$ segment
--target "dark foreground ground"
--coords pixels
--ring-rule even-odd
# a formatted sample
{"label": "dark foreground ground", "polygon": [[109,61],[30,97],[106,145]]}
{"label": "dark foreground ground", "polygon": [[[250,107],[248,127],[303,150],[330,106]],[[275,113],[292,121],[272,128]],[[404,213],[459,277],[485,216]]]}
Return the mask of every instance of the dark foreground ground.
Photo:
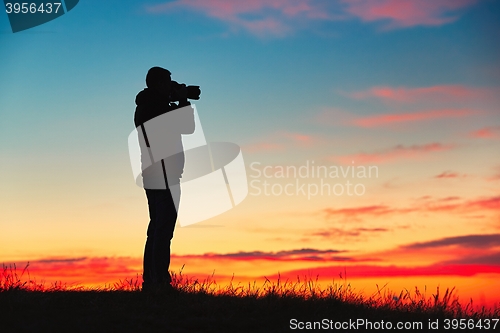
{"label": "dark foreground ground", "polygon": [[[410,310],[404,308],[398,309],[386,309],[360,304],[350,304],[334,299],[306,299],[270,295],[262,298],[252,297],[218,296],[201,293],[186,293],[168,294],[163,292],[145,293],[138,291],[62,291],[42,292],[18,290],[0,291],[0,332],[209,332],[311,332],[306,322],[323,321],[323,328],[314,331],[347,332],[369,331],[374,332],[398,331],[433,332],[447,332],[454,331],[449,321],[450,329],[445,329],[446,318],[450,319],[457,315],[434,309]],[[490,322],[490,329],[478,328],[477,324],[481,318],[484,324],[488,316],[475,314],[472,319],[477,327],[467,329],[468,332],[500,332],[500,322],[493,331],[493,321]],[[410,325],[423,325],[408,329],[399,329],[395,326],[399,323]],[[437,319],[438,329],[429,330],[429,321],[435,323]],[[342,324],[351,329],[335,329],[335,322]],[[388,329],[388,322],[392,325],[392,329]],[[360,324],[353,327],[353,322]]]}

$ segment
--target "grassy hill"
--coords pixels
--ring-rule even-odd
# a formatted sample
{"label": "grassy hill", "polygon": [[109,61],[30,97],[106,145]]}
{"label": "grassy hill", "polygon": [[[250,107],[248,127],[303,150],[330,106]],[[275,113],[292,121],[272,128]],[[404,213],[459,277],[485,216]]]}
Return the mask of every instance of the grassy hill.
{"label": "grassy hill", "polygon": [[[377,296],[366,298],[355,294],[347,283],[320,289],[312,279],[301,282],[266,281],[263,286],[250,285],[244,286],[230,284],[221,288],[209,280],[201,281],[173,274],[175,292],[161,291],[144,293],[140,291],[138,279],[121,281],[113,286],[97,289],[78,287],[67,288],[62,284],[55,284],[49,287],[30,281],[22,281],[12,269],[5,268],[0,283],[0,332],[226,332],[275,332],[312,331],[306,328],[322,328],[327,331],[413,331],[428,332],[430,324],[439,326],[439,331],[451,331],[462,324],[469,325],[467,332],[500,331],[500,324],[496,318],[500,318],[500,308],[474,310],[472,304],[462,305],[450,289],[441,295],[439,291],[427,298],[417,290],[412,293],[405,291],[397,295],[379,292]],[[398,325],[402,325],[412,329],[398,329]],[[491,329],[485,330],[487,324]]]}

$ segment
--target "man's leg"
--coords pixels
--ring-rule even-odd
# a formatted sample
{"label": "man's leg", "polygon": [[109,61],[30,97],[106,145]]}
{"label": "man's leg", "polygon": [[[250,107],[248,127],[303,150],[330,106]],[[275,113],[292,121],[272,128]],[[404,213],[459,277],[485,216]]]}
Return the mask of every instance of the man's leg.
{"label": "man's leg", "polygon": [[147,251],[151,251],[151,256],[153,277],[152,281],[156,284],[171,283],[171,278],[169,273],[170,257],[170,244],[173,237],[174,230],[177,217],[177,212],[170,190],[153,190],[154,194],[147,197],[152,199],[153,203],[154,211],[153,215],[155,219],[152,228],[148,228],[148,242],[151,237],[153,242],[147,243]]}
{"label": "man's leg", "polygon": [[155,228],[156,216],[155,191],[146,189],[146,194],[148,201],[149,212],[150,220],[147,231],[147,238],[145,246],[143,264],[143,289],[147,288],[156,283],[156,274],[154,269],[153,256],[154,232]]}

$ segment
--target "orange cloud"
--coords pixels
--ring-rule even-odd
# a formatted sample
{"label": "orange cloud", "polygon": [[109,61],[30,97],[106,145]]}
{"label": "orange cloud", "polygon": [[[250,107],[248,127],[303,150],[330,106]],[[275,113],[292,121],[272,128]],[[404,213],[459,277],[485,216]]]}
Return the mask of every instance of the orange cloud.
{"label": "orange cloud", "polygon": [[373,216],[379,216],[394,213],[395,211],[399,211],[384,205],[375,205],[373,206],[365,206],[350,208],[335,209],[329,208],[324,209],[324,213],[329,217],[333,215],[352,216],[366,215]]}
{"label": "orange cloud", "polygon": [[385,114],[355,118],[351,120],[351,124],[361,127],[370,128],[398,123],[423,121],[427,120],[443,118],[454,118],[467,116],[480,113],[478,111],[463,109],[443,109],[441,110],[433,110],[408,113],[401,113]]}
{"label": "orange cloud", "polygon": [[481,88],[469,87],[461,85],[437,85],[435,86],[412,88],[400,87],[378,86],[373,87],[367,90],[347,93],[347,96],[356,99],[376,98],[385,102],[395,102],[412,103],[424,101],[439,102],[447,102],[471,100],[477,100],[489,97],[494,96],[496,90],[491,88]]}
{"label": "orange cloud", "polygon": [[466,175],[462,175],[458,173],[449,171],[445,171],[440,174],[433,177],[439,179],[443,179],[447,178],[449,179],[454,178],[461,178],[466,177]]}
{"label": "orange cloud", "polygon": [[438,198],[436,199],[427,196],[408,207],[401,208],[399,207],[393,207],[386,205],[382,205],[362,206],[336,209],[328,207],[322,210],[322,213],[325,214],[326,218],[339,217],[350,220],[355,220],[368,217],[377,217],[396,214],[403,214],[417,212],[448,212],[462,214],[481,211],[479,212],[489,211],[500,212],[500,196],[487,197],[464,201],[457,197]]}
{"label": "orange cloud", "polygon": [[[133,278],[142,272],[142,258],[118,257],[96,257],[92,258],[86,257],[78,258],[49,258],[37,260],[30,260],[25,274],[28,274],[39,282],[43,280],[49,284],[57,282],[62,282],[71,285],[102,285],[117,282],[126,278]],[[17,262],[16,264],[18,271],[24,269],[28,263],[21,263]],[[14,263],[3,263],[8,266]]]}
{"label": "orange cloud", "polygon": [[[378,217],[388,215],[408,213],[415,211],[415,208],[398,208],[392,207],[385,205],[374,205],[372,206],[361,206],[349,208],[344,208],[338,209],[328,208],[321,210],[325,215],[327,219],[334,217],[338,217],[342,218],[346,220],[360,220],[366,217]],[[317,233],[313,235],[325,237],[328,233],[325,234]]]}
{"label": "orange cloud", "polygon": [[354,260],[350,257],[340,255],[341,253],[345,253],[347,251],[335,250],[321,250],[309,248],[301,248],[303,249],[287,250],[274,252],[254,251],[249,252],[247,251],[242,251],[231,253],[222,254],[216,253],[206,253],[202,255],[173,255],[171,257],[179,260],[184,259],[203,259],[208,261],[213,260],[213,261],[226,260],[238,261],[242,260],[247,261],[263,260],[268,261],[279,261],[283,262],[296,261],[343,261]]}
{"label": "orange cloud", "polygon": [[450,23],[458,20],[460,16],[459,10],[475,4],[477,0],[435,0],[431,1],[421,0],[345,0],[341,1],[346,5],[346,11],[366,22],[381,21],[386,22],[384,29],[400,28],[416,26],[438,26]]}
{"label": "orange cloud", "polygon": [[336,160],[344,164],[349,164],[353,161],[360,164],[378,164],[400,159],[417,159],[425,156],[430,153],[443,152],[455,148],[455,145],[445,145],[438,143],[428,143],[430,144],[408,146],[398,145],[390,149],[384,151],[373,153],[363,153],[332,157],[330,158]]}
{"label": "orange cloud", "polygon": [[331,228],[311,233],[311,236],[318,236],[324,238],[333,238],[337,239],[342,238],[358,238],[364,235],[369,234],[381,233],[390,231],[386,228],[366,228],[362,227],[360,228],[345,229],[337,228]]}
{"label": "orange cloud", "polygon": [[450,212],[465,213],[472,212],[489,210],[496,211],[500,211],[500,196],[490,197],[471,200],[462,202],[446,203],[439,201],[435,201],[425,202],[419,209],[423,211],[434,212],[444,212],[442,211]]}

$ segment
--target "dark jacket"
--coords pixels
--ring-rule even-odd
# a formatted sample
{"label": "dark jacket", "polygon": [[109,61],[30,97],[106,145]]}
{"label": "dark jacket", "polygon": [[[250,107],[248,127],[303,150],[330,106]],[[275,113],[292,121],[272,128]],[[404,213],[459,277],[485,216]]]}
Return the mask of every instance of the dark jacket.
{"label": "dark jacket", "polygon": [[195,130],[194,117],[194,110],[187,101],[181,102],[177,105],[171,102],[155,90],[147,88],[139,93],[136,97],[136,109],[134,117],[134,122],[138,132],[144,134],[145,141],[145,145],[141,145],[141,159],[143,167],[143,182],[145,188],[154,189],[166,188],[169,185],[178,184],[183,172],[184,164],[184,157],[181,134],[192,134]]}

